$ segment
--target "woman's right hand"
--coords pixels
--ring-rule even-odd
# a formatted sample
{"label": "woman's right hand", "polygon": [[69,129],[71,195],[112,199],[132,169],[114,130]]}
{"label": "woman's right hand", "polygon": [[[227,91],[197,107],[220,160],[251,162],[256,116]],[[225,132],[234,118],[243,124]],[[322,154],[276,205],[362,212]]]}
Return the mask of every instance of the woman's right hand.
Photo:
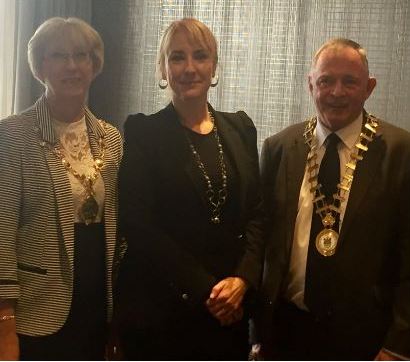
{"label": "woman's right hand", "polygon": [[206,306],[211,314],[217,319],[218,319],[222,326],[230,325],[242,319],[243,315],[242,300],[247,288],[246,282],[242,279],[238,277],[227,277],[214,286],[208,299],[206,302]]}
{"label": "woman's right hand", "polygon": [[19,344],[17,335],[14,327],[14,331],[10,328],[5,325],[11,321],[2,321],[0,327],[0,360],[19,360]]}
{"label": "woman's right hand", "polygon": [[14,316],[14,308],[15,302],[14,300],[2,299],[0,302],[0,317],[5,316],[13,316],[13,318],[9,319],[0,320],[0,360],[19,360],[19,344],[18,337],[16,331],[16,326]]}

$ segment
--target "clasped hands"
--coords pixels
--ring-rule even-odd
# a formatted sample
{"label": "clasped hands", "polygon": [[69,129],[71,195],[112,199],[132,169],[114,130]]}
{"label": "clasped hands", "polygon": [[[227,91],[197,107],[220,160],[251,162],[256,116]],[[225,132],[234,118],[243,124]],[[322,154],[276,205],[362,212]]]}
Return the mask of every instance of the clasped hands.
{"label": "clasped hands", "polygon": [[220,281],[213,287],[209,297],[206,301],[205,304],[209,312],[219,321],[222,326],[227,326],[242,319],[243,315],[242,301],[245,293],[248,287],[246,283],[242,278],[236,277],[229,277]]}

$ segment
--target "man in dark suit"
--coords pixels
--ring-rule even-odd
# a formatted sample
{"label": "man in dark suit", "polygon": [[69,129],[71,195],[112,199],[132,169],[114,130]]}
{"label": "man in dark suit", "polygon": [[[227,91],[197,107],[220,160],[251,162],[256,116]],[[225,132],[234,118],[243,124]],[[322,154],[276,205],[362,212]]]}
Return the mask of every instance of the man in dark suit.
{"label": "man in dark suit", "polygon": [[366,52],[359,44],[347,39],[333,39],[324,44],[315,55],[308,79],[310,92],[315,103],[317,114],[306,122],[292,126],[266,140],[262,152],[262,179],[269,226],[263,281],[261,290],[262,304],[255,322],[263,357],[272,359],[313,360],[387,360],[410,357],[410,134],[368,114],[363,108],[377,81],[369,76]]}

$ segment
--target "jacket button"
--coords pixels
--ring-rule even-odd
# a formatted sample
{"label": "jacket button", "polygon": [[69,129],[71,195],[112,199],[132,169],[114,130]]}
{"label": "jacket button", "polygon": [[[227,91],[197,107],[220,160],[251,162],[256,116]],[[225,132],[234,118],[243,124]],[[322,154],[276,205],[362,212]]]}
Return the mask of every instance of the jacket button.
{"label": "jacket button", "polygon": [[182,294],[182,299],[184,300],[188,300],[189,298],[188,294],[187,293],[183,293],[185,294]]}
{"label": "jacket button", "polygon": [[243,238],[243,234],[239,234],[237,237],[238,239],[242,239]]}

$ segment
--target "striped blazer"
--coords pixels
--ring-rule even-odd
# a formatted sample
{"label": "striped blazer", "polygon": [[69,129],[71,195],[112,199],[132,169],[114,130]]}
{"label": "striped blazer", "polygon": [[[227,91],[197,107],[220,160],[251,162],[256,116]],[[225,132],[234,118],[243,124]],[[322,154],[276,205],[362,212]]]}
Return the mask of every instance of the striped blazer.
{"label": "striped blazer", "polygon": [[[74,213],[72,192],[67,173],[59,158],[52,151],[58,141],[53,131],[50,115],[43,96],[30,108],[19,115],[6,118],[0,122],[0,298],[9,298],[16,299],[16,321],[18,333],[33,336],[47,335],[58,331],[66,321],[70,309],[73,287],[74,239]],[[101,172],[105,187],[104,217],[106,238],[107,286],[107,318],[111,319],[112,309],[112,267],[115,249],[117,210],[117,173],[122,153],[122,139],[117,129],[98,119],[86,108],[86,120],[91,150],[94,157],[99,154],[99,139],[103,136],[106,142],[105,163]]]}

